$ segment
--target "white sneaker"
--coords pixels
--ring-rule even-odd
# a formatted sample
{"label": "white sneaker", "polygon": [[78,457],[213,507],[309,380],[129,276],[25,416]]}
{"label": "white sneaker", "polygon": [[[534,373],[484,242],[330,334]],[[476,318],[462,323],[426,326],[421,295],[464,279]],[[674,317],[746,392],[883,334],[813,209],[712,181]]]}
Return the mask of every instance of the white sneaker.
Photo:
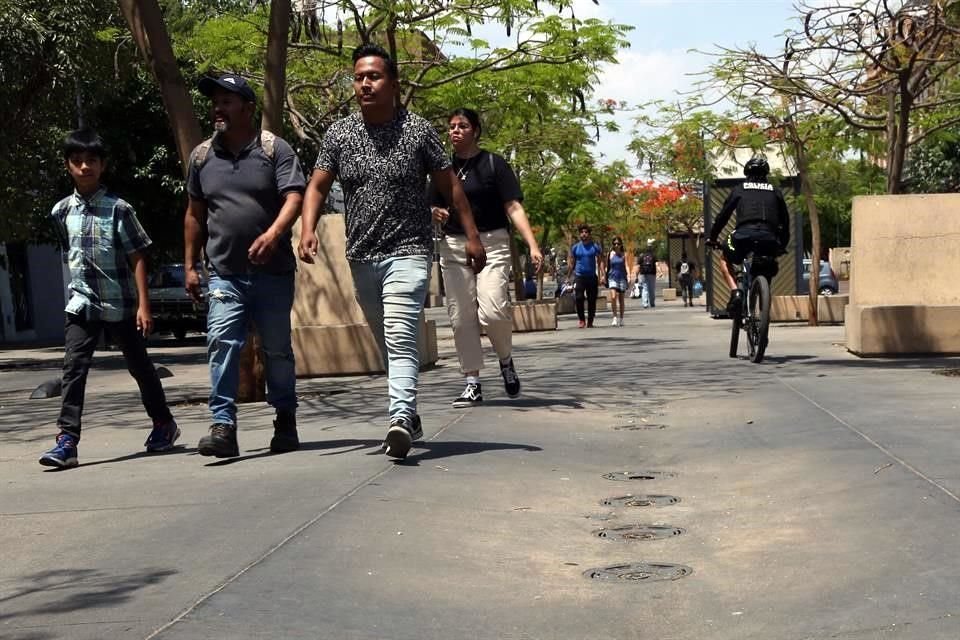
{"label": "white sneaker", "polygon": [[619,327],[623,327],[624,326],[624,322],[623,317],[620,317],[618,320],[618,325]]}
{"label": "white sneaker", "polygon": [[610,325],[615,327],[620,325],[618,323],[618,318],[615,316],[614,316]]}

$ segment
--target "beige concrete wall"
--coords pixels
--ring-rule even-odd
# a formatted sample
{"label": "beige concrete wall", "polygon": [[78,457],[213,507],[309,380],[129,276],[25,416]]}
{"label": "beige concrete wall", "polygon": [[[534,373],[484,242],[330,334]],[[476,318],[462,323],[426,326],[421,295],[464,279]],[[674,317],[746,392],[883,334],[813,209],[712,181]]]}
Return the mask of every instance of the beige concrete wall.
{"label": "beige concrete wall", "polygon": [[854,198],[853,204],[850,303],[856,305],[960,305],[960,290],[955,283],[960,267],[960,194],[931,194],[925,195],[868,196]]}
{"label": "beige concrete wall", "polygon": [[[378,348],[354,295],[354,287],[350,268],[345,256],[345,227],[343,214],[328,214],[320,217],[317,229],[319,248],[313,265],[299,262],[296,277],[296,292],[291,315],[292,335],[298,376],[371,373],[383,370]],[[433,364],[438,360],[435,323],[421,321],[419,345],[421,364]],[[293,242],[295,247],[299,242],[299,223],[294,226]]]}
{"label": "beige concrete wall", "polygon": [[845,320],[848,350],[861,355],[935,354],[960,352],[960,289],[956,284],[956,275],[960,269],[960,194],[930,194],[924,195],[869,196],[855,198],[853,205],[850,292],[850,301]]}

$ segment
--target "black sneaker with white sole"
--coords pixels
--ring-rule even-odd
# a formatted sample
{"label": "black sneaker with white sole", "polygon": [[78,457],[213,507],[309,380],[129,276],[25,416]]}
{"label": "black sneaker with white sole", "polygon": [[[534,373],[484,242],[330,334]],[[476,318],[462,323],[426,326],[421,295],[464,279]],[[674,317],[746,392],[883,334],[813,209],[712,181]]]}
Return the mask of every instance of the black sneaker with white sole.
{"label": "black sneaker with white sole", "polygon": [[467,383],[465,388],[461,395],[452,402],[452,406],[458,408],[464,408],[478,405],[483,401],[481,383]]}
{"label": "black sneaker with white sole", "polygon": [[505,365],[501,364],[501,374],[503,378],[505,390],[508,396],[512,398],[517,397],[520,393],[521,386],[519,378],[516,373],[512,358]]}
{"label": "black sneaker with white sole", "polygon": [[423,434],[421,420],[417,414],[412,421],[408,418],[400,416],[392,419],[384,443],[385,454],[391,457],[402,459],[406,458],[413,442],[421,438]]}

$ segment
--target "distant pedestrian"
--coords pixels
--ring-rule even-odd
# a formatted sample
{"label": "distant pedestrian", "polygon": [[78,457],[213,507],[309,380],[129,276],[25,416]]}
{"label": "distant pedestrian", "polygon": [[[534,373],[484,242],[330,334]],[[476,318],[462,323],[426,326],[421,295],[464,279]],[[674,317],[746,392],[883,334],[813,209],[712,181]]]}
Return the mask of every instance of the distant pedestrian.
{"label": "distant pedestrian", "polygon": [[[579,321],[579,328],[593,327],[596,310],[596,305],[599,283],[603,276],[602,269],[602,261],[598,259],[602,251],[601,246],[592,240],[590,225],[583,224],[578,227],[580,241],[573,245],[570,250],[568,260],[569,269],[568,280],[575,282],[575,299],[576,309]],[[586,315],[584,308],[585,299],[587,304]]]}
{"label": "distant pedestrian", "polygon": [[454,204],[464,236],[461,257],[465,266],[475,273],[482,271],[486,258],[470,207],[434,127],[426,120],[397,106],[400,80],[396,63],[380,46],[364,44],[353,50],[353,87],[361,110],[334,123],[325,133],[306,195],[299,248],[300,259],[312,264],[318,245],[315,225],[334,180],[339,178],[345,196],[346,252],[354,282],[357,300],[381,350],[388,379],[390,420],[384,444],[387,455],[403,459],[423,432],[417,409],[417,388],[420,364],[417,343],[420,316],[426,297],[433,246],[431,212],[426,193],[427,174],[447,201]]}
{"label": "distant pedestrian", "polygon": [[[442,272],[458,358],[466,383],[463,393],[452,402],[454,407],[469,407],[482,402],[482,391],[479,374],[484,362],[480,334],[482,326],[497,355],[506,393],[510,398],[519,395],[521,386],[512,357],[512,338],[513,320],[509,297],[511,258],[511,222],[529,247],[533,273],[541,269],[543,258],[522,204],[523,196],[517,177],[505,159],[478,146],[482,128],[478,113],[470,109],[461,108],[454,111],[449,118],[449,135],[454,151],[451,161],[467,198],[487,256],[487,263],[482,271],[476,274],[465,257],[466,237],[456,209],[436,188],[432,189],[434,221],[443,225],[445,237],[440,246]],[[536,284],[530,276],[524,283],[526,297],[536,298]]]}
{"label": "distant pedestrian", "polygon": [[696,268],[696,264],[688,259],[686,252],[683,252],[680,260],[676,265],[677,278],[681,288],[682,297],[685,307],[689,306],[693,306],[693,286]]}
{"label": "distant pedestrian", "polygon": [[639,256],[638,267],[642,285],[646,289],[649,308],[655,308],[657,271],[657,262],[654,250],[655,241],[649,238],[646,243],[646,250]]}
{"label": "distant pedestrian", "polygon": [[612,249],[608,255],[607,266],[607,282],[610,295],[611,308],[613,316],[612,326],[623,326],[624,312],[624,298],[628,285],[628,279],[627,268],[622,239],[618,236],[612,240]]}
{"label": "distant pedestrian", "polygon": [[170,450],[180,435],[180,431],[168,407],[160,380],[145,348],[145,340],[153,325],[147,286],[147,266],[144,252],[151,244],[132,207],[101,184],[101,176],[107,164],[105,147],[99,135],[92,130],[76,130],[67,135],[63,145],[66,168],[75,185],[75,193],[55,204],[51,215],[70,274],[69,299],[65,309],[65,352],[62,379],[62,397],[56,445],[40,458],[40,465],[63,468],[77,466],[86,381],[96,345],[105,330],[120,346],[129,372],[137,382],[143,405],[154,426],[144,445],[148,452]]}
{"label": "distant pedestrian", "polygon": [[240,359],[251,319],[260,339],[265,365],[267,401],[275,410],[274,431],[269,450],[278,454],[300,448],[296,422],[295,360],[291,342],[290,314],[294,297],[295,258],[292,249],[290,229],[300,213],[305,181],[299,161],[287,142],[267,131],[258,131],[255,125],[256,96],[244,78],[233,74],[203,78],[197,86],[201,93],[211,99],[215,136],[197,147],[191,155],[187,187],[189,197],[185,221],[185,257],[186,289],[195,300],[201,299],[200,279],[196,269],[203,240],[209,271],[207,350],[212,386],[209,403],[213,421],[208,435],[200,439],[197,451],[204,456],[227,457],[238,456],[236,399],[239,385]]}

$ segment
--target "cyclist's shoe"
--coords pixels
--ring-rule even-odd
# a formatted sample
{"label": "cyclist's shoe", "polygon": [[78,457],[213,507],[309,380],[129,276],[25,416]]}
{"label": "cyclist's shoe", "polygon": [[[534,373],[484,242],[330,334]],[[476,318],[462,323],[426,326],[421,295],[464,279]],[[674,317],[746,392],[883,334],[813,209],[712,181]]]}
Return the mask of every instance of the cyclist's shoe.
{"label": "cyclist's shoe", "polygon": [[399,459],[405,459],[411,447],[413,442],[421,438],[423,434],[420,417],[416,415],[411,421],[408,417],[399,416],[392,419],[384,443],[385,455]]}
{"label": "cyclist's shoe", "polygon": [[214,423],[210,428],[209,434],[201,438],[198,445],[198,452],[204,456],[213,456],[219,458],[234,457],[239,456],[239,451],[235,425],[220,423]]}
{"label": "cyclist's shoe", "polygon": [[727,312],[732,315],[735,314],[740,315],[742,308],[742,304],[743,292],[739,289],[737,289],[732,291],[727,307]]}
{"label": "cyclist's shoe", "polygon": [[40,457],[39,463],[44,466],[56,467],[63,469],[78,466],[78,452],[77,447],[78,439],[71,435],[64,433],[60,433],[56,439],[56,445]]}
{"label": "cyclist's shoe", "polygon": [[274,453],[283,453],[295,451],[300,447],[297,429],[296,419],[296,415],[293,411],[279,410],[276,413],[276,418],[274,422],[274,434],[270,443],[270,451]]}
{"label": "cyclist's shoe", "polygon": [[483,401],[481,383],[472,383],[468,382],[462,394],[452,402],[452,406],[456,408],[465,408],[479,405]]}
{"label": "cyclist's shoe", "polygon": [[181,434],[177,424],[172,417],[167,421],[154,421],[153,429],[144,444],[147,452],[163,452],[171,450],[174,446],[174,444]]}
{"label": "cyclist's shoe", "polygon": [[509,397],[514,398],[520,394],[521,384],[515,369],[512,358],[505,364],[501,364],[500,367],[506,393]]}

